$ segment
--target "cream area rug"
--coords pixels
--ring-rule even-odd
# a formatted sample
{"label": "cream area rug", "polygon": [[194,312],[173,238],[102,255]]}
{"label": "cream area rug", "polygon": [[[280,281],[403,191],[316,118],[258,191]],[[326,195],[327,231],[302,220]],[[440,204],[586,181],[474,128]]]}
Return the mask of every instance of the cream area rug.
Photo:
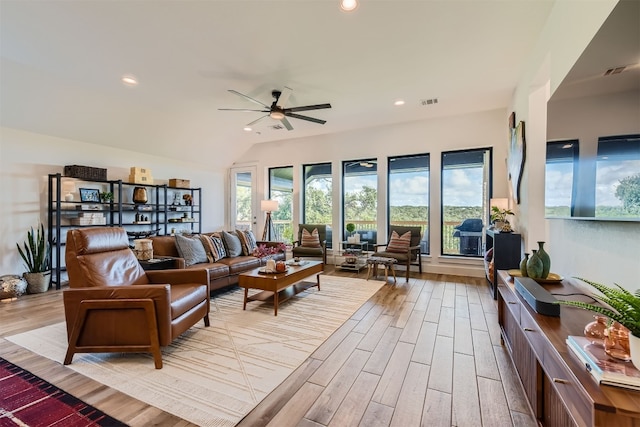
{"label": "cream area rug", "polygon": [[[248,302],[246,311],[242,310],[243,289],[238,288],[211,298],[211,327],[205,328],[201,321],[163,350],[163,369],[156,370],[151,356],[147,354],[119,353],[103,354],[76,354],[70,368],[101,383],[200,426],[234,426],[289,375],[366,301],[383,286],[385,282],[321,275],[321,290],[313,288],[299,294],[279,306],[278,317],[274,316],[272,304],[267,302]],[[60,323],[6,338],[40,355],[61,363],[66,353],[67,338],[65,323]]]}

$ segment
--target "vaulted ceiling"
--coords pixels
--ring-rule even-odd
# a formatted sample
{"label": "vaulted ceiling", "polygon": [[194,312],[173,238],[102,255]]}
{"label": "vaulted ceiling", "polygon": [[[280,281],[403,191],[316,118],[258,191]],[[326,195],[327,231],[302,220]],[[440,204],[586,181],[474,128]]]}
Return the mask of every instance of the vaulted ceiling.
{"label": "vaulted ceiling", "polygon": [[[70,139],[172,157],[178,155],[209,164],[225,166],[256,143],[330,133],[441,116],[506,107],[553,5],[553,1],[361,0],[357,10],[348,14],[340,10],[337,0],[241,1],[106,1],[29,1],[1,0],[0,5],[0,85],[0,123],[4,126]],[[249,133],[243,127],[264,113],[228,112],[219,108],[257,108],[256,104],[227,91],[233,89],[268,105],[272,103],[271,91],[288,86],[294,90],[286,106],[331,103],[333,108],[300,113],[328,121],[325,125],[289,118],[293,130],[275,129],[280,122],[267,117],[257,123]],[[136,87],[126,87],[119,81],[123,74],[134,74],[140,82]],[[393,106],[398,99],[406,101],[404,106]],[[421,101],[437,98],[435,105]]]}

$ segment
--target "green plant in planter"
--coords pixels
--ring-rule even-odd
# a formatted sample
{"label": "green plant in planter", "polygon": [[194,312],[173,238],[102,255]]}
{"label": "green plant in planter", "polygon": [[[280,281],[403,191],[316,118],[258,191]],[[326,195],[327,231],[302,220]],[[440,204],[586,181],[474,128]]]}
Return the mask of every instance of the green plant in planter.
{"label": "green plant in planter", "polygon": [[636,290],[635,295],[615,283],[615,287],[611,287],[581,278],[577,278],[598,290],[603,295],[593,294],[593,298],[605,304],[610,307],[605,307],[577,301],[558,301],[559,304],[573,306],[604,315],[626,327],[634,336],[640,338],[640,290]]}
{"label": "green plant in planter", "polygon": [[22,249],[18,243],[16,243],[19,253],[24,261],[28,273],[39,273],[51,271],[51,249],[46,238],[43,224],[40,224],[40,228],[35,233],[33,226],[27,233],[27,240],[23,243],[23,247]]}
{"label": "green plant in planter", "polygon": [[114,200],[114,196],[112,192],[101,192],[100,194],[100,198],[103,203],[108,203]]}
{"label": "green plant in planter", "polygon": [[496,206],[492,206],[491,209],[491,217],[490,217],[493,222],[499,222],[508,223],[507,218],[508,215],[514,215],[514,212],[509,209],[500,209],[500,208]]}
{"label": "green plant in planter", "polygon": [[353,233],[354,232],[356,228],[355,224],[351,223],[347,223],[349,224],[346,224],[346,229],[349,234]]}

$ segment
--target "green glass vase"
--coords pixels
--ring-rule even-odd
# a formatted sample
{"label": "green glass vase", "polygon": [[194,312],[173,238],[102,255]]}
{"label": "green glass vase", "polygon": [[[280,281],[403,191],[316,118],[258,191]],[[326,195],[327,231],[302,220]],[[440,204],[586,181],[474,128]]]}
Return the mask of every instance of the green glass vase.
{"label": "green glass vase", "polygon": [[543,247],[545,242],[541,241],[536,242],[538,243],[539,247],[537,252],[538,256],[542,262],[543,266],[541,278],[545,279],[548,277],[550,270],[550,257]]}
{"label": "green glass vase", "polygon": [[533,279],[542,278],[542,274],[543,266],[542,262],[537,253],[538,252],[535,248],[534,250],[532,250],[533,253],[527,262],[527,275]]}
{"label": "green glass vase", "polygon": [[521,273],[522,276],[524,277],[528,277],[527,268],[527,264],[529,257],[530,254],[525,252],[524,257],[521,261],[519,266]]}

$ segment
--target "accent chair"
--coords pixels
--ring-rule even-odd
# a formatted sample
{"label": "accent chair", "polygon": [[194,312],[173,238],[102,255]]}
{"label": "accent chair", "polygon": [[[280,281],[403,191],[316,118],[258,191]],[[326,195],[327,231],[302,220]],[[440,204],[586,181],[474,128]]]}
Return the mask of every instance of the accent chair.
{"label": "accent chair", "polygon": [[[418,266],[420,274],[422,273],[421,252],[420,248],[421,236],[421,227],[417,226],[392,226],[389,227],[389,239],[387,243],[375,245],[374,256],[393,258],[397,260],[397,265],[401,265],[405,267],[406,273],[405,277],[407,282],[409,281],[410,267],[412,265]],[[403,241],[401,245],[396,245],[398,239],[392,238],[394,231],[400,237],[410,232],[410,239]],[[380,250],[383,246],[386,250]]]}
{"label": "accent chair", "polygon": [[[324,264],[327,262],[326,251],[327,239],[330,239],[331,233],[331,227],[324,224],[299,224],[298,239],[293,242],[293,246],[292,253],[293,257],[317,257],[322,258]],[[305,230],[311,236],[316,228],[318,231],[318,238],[319,246],[314,243],[311,244],[307,243],[307,239],[303,240],[303,235]]]}

